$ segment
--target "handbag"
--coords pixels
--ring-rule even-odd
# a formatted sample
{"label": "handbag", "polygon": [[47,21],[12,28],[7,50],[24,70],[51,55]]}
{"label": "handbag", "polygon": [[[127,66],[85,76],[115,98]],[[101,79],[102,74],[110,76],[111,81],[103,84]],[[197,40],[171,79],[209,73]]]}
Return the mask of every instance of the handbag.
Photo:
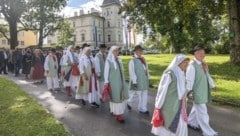
{"label": "handbag", "polygon": [[105,84],[104,87],[104,88],[101,95],[102,95],[102,98],[103,102],[107,102],[110,101],[110,91],[111,93],[110,85],[109,84]]}
{"label": "handbag", "polygon": [[155,108],[153,114],[152,118],[151,123],[154,127],[159,127],[164,125],[164,121],[163,116],[160,110],[160,109]]}

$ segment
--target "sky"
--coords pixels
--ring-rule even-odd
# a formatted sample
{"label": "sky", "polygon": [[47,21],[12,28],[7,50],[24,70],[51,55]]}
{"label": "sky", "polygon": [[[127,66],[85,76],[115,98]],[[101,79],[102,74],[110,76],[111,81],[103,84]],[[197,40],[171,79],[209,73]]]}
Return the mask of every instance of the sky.
{"label": "sky", "polygon": [[100,11],[101,11],[100,5],[102,4],[103,0],[69,0],[67,5],[63,10],[61,14],[64,14],[65,17],[69,17],[74,15],[74,12],[78,12],[79,14],[79,10],[82,9],[83,9],[86,14],[89,10],[90,11],[91,8],[94,8]]}

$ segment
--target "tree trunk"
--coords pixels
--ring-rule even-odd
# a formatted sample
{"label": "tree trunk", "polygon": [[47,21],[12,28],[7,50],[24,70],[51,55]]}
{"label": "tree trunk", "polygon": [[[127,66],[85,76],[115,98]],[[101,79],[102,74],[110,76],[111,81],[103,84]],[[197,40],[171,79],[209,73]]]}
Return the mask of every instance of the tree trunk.
{"label": "tree trunk", "polygon": [[9,22],[8,20],[9,24],[10,38],[10,49],[12,49],[12,50],[16,48],[18,45],[17,30],[17,21],[15,20],[9,20]]}
{"label": "tree trunk", "polygon": [[233,64],[238,65],[240,66],[240,1],[238,0],[228,0],[229,19],[229,24],[231,37],[230,44],[231,47],[230,52],[230,59]]}
{"label": "tree trunk", "polygon": [[41,1],[40,6],[40,25],[39,36],[39,40],[38,47],[41,49],[43,45],[43,37],[44,39],[43,35],[43,31],[45,23],[44,12],[44,5],[45,1]]}

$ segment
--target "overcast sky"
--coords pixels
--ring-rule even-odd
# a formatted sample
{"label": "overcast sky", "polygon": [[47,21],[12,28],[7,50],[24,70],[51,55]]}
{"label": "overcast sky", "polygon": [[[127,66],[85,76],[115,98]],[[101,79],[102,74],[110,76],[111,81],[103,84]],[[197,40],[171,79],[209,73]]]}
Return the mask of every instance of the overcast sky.
{"label": "overcast sky", "polygon": [[79,10],[82,9],[83,9],[86,14],[89,10],[90,11],[91,8],[94,8],[100,11],[101,11],[100,5],[102,4],[103,0],[69,0],[67,5],[68,6],[64,8],[61,14],[64,14],[65,17],[69,17],[74,15],[74,12],[78,12],[79,14]]}

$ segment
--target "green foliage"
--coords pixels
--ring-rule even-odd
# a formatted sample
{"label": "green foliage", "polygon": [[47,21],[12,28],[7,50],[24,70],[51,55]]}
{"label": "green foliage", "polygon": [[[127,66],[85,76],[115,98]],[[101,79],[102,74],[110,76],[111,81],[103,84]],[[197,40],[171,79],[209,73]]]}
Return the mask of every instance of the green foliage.
{"label": "green foliage", "polygon": [[32,0],[28,2],[28,10],[25,15],[23,20],[25,28],[27,29],[34,30],[38,30],[39,32],[39,47],[42,47],[43,39],[44,38],[53,33],[60,28],[60,23],[58,22],[61,22],[62,18],[59,14],[59,13],[66,5],[67,0]]}
{"label": "green foliage", "polygon": [[[229,105],[240,106],[240,94],[239,90],[240,86],[239,82],[240,80],[240,67],[234,65],[230,63],[229,58],[229,56],[225,55],[209,55],[205,57],[207,62],[209,66],[210,72],[214,80],[217,87],[217,91],[212,91],[214,101]],[[156,91],[161,77],[163,72],[171,62],[175,55],[163,54],[159,54],[161,55],[144,55],[148,63],[149,67],[150,77],[151,75],[150,82],[150,87],[155,88],[152,90]],[[125,76],[127,78],[129,78],[128,69],[128,63],[131,57],[129,56],[120,56],[123,60]],[[193,55],[188,57],[193,58]]]}
{"label": "green foliage", "polygon": [[2,37],[3,35],[8,41],[9,39],[10,43],[11,49],[16,49],[14,48],[18,45],[17,32],[18,32],[17,23],[19,23],[20,19],[21,19],[22,15],[26,10],[26,2],[23,0],[0,0],[0,12],[4,17],[8,24],[9,29],[4,29],[6,28],[1,26],[0,32]]}
{"label": "green foliage", "polygon": [[58,33],[60,36],[60,40],[59,38],[58,44],[59,46],[74,45],[74,42],[75,44],[73,37],[74,39],[74,31],[72,27],[71,27],[69,22],[66,20],[62,20],[59,25],[60,30],[59,28]]}
{"label": "green foliage", "polygon": [[189,50],[193,46],[198,43],[202,43],[208,45],[219,39],[218,34],[222,31],[218,27],[214,25],[215,22],[219,23],[220,17],[224,12],[225,14],[225,9],[223,1],[196,0],[187,0],[183,1],[167,0],[128,0],[122,5],[121,11],[125,17],[128,17],[130,22],[137,24],[139,29],[146,33],[148,33],[154,37],[155,37],[156,33],[160,33],[161,35],[169,39],[170,43],[174,48],[176,52],[181,52],[182,49]]}
{"label": "green foliage", "polygon": [[0,135],[3,136],[59,136],[67,136],[69,135],[64,129],[62,125],[57,122],[51,114],[47,113],[45,109],[44,109],[31,98],[18,86],[10,81],[3,78],[0,78]]}

